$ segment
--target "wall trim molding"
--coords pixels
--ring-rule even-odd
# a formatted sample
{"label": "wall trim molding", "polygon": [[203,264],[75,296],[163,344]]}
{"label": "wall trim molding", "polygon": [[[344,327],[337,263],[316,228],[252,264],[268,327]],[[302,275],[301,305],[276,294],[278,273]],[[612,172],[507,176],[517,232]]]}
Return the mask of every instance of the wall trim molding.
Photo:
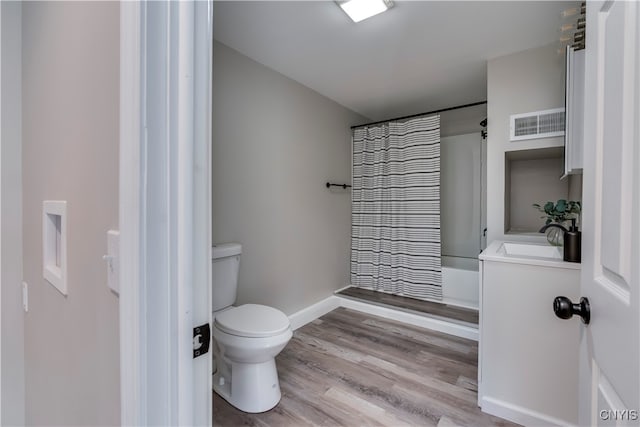
{"label": "wall trim molding", "polygon": [[526,408],[503,401],[503,400],[490,397],[482,397],[480,402],[481,411],[522,425],[545,425],[575,427],[574,425],[563,420]]}
{"label": "wall trim molding", "polygon": [[193,358],[193,327],[211,321],[211,301],[208,284],[211,263],[209,255],[210,242],[209,223],[211,215],[203,208],[195,215],[196,205],[210,207],[204,196],[210,181],[206,165],[194,166],[195,157],[206,160],[209,148],[210,104],[211,0],[199,2],[125,2],[120,5],[120,157],[119,170],[120,282],[120,405],[122,425],[206,425],[211,423],[212,405],[212,357]]}
{"label": "wall trim molding", "polygon": [[351,287],[352,285],[349,284],[347,285],[335,290],[334,293],[334,295],[338,294],[338,293]]}
{"label": "wall trim molding", "polygon": [[352,299],[337,297],[342,301],[340,306],[346,308],[389,319],[435,331],[445,333],[459,337],[478,341],[478,330],[470,327],[438,319],[394,309],[358,301]]}
{"label": "wall trim molding", "polygon": [[295,330],[305,325],[339,307],[346,308],[381,317],[386,319],[398,321],[406,324],[436,331],[471,340],[478,341],[478,330],[470,327],[438,319],[394,309],[333,295],[301,310],[289,316],[292,329]]}
{"label": "wall trim molding", "polygon": [[292,330],[296,330],[337,308],[340,307],[340,298],[333,295],[294,313],[289,316]]}
{"label": "wall trim molding", "polygon": [[122,3],[120,10],[120,146],[119,169],[119,226],[121,235],[120,242],[120,294],[119,298],[120,340],[120,387],[121,421],[122,425],[146,425],[145,411],[147,403],[147,381],[145,363],[147,356],[145,343],[147,339],[144,318],[139,314],[145,312],[144,290],[141,281],[141,253],[143,245],[142,234],[145,218],[141,204],[143,165],[141,161],[142,139],[141,106],[143,102],[141,91],[145,76],[141,67],[141,59],[145,53],[141,36],[142,32],[143,6],[139,3]]}

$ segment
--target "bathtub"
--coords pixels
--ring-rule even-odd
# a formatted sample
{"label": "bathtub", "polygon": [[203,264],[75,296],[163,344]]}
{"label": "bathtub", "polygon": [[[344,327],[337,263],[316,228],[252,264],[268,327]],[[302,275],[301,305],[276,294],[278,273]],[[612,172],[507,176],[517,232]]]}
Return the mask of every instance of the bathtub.
{"label": "bathtub", "polygon": [[478,259],[444,256],[442,256],[442,284],[443,298],[442,303],[469,308],[478,309],[479,303],[479,263]]}

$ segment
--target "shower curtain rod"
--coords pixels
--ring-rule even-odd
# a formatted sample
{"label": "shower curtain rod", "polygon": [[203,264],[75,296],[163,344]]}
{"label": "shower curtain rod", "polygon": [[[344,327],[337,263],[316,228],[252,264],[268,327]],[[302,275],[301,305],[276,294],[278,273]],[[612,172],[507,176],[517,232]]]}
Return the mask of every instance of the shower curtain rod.
{"label": "shower curtain rod", "polygon": [[351,127],[352,131],[354,129],[377,124],[414,118],[427,115],[432,114],[448,111],[465,108],[486,104],[488,102],[486,100],[463,105],[446,108],[432,111],[428,112],[420,113],[406,116],[383,120],[352,126]]}

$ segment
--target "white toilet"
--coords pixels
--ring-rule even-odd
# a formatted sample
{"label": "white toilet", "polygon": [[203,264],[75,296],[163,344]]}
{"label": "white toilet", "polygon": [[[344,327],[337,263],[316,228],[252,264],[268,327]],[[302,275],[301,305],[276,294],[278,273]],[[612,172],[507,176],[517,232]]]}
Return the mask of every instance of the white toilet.
{"label": "white toilet", "polygon": [[213,330],[214,384],[214,391],[235,407],[245,412],[254,413],[265,412],[275,407],[280,400],[281,396],[275,358],[291,339],[292,333],[288,317],[280,311],[271,307],[254,304],[247,304],[236,307],[231,306],[236,300],[238,271],[241,251],[241,245],[236,243],[214,245],[212,249],[213,316],[214,320]]}

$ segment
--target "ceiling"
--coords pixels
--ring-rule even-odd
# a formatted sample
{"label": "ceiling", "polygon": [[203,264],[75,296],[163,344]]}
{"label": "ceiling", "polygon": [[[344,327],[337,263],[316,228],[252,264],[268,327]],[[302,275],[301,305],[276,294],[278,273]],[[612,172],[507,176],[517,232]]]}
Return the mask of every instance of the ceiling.
{"label": "ceiling", "polygon": [[486,60],[558,41],[562,12],[576,2],[541,1],[537,2],[511,1],[486,2],[480,1],[397,1],[389,11],[356,24],[351,21],[333,1],[214,1],[214,38],[220,42],[372,120],[378,120],[486,100]]}

